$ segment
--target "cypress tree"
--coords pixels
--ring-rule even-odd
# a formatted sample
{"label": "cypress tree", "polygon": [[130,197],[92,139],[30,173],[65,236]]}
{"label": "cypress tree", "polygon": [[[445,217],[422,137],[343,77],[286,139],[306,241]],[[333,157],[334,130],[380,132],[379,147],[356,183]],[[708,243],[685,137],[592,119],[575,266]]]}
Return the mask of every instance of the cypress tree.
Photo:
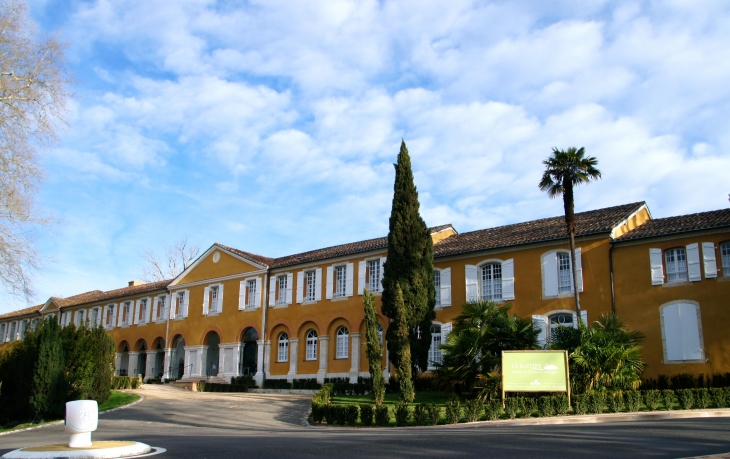
{"label": "cypress tree", "polygon": [[388,344],[392,341],[396,354],[395,363],[401,395],[401,400],[408,403],[412,402],[415,396],[412,379],[411,356],[409,329],[407,322],[404,318],[408,313],[404,301],[400,285],[396,283],[394,295],[394,306],[395,312],[391,326],[388,331],[393,330],[392,335]]}
{"label": "cypress tree", "polygon": [[88,394],[88,398],[96,401],[100,404],[106,402],[109,398],[111,394],[111,386],[116,360],[116,347],[114,342],[102,327],[100,326],[89,329],[90,346],[93,351],[91,358],[94,370],[93,379],[90,390]]}
{"label": "cypress tree", "polygon": [[31,385],[27,383],[33,379],[34,365],[37,357],[36,334],[29,330],[23,340],[19,340],[12,343],[0,354],[0,379],[2,386],[2,392],[0,392],[0,426],[13,421],[24,421],[31,420],[33,412],[29,403],[31,395]]}
{"label": "cypress tree", "polygon": [[385,381],[382,372],[382,346],[378,335],[377,326],[377,318],[375,306],[375,298],[373,294],[366,289],[364,292],[364,306],[366,326],[366,346],[370,372],[373,388],[372,392],[377,406],[381,405],[384,399],[385,391]]}
{"label": "cypress tree", "polygon": [[75,325],[71,324],[61,329],[61,339],[63,344],[65,367],[65,375],[67,391],[66,400],[72,400],[87,399],[89,395],[94,380],[95,370],[94,356],[95,352],[90,330],[85,325],[78,328]]}
{"label": "cypress tree", "polygon": [[[427,367],[428,350],[431,342],[430,324],[434,318],[435,294],[433,279],[433,245],[429,230],[419,213],[420,207],[417,190],[413,178],[411,163],[406,144],[402,141],[395,168],[396,172],[388,238],[388,257],[384,268],[382,301],[384,314],[391,319],[392,323],[387,332],[387,344],[392,363],[399,369],[403,367],[400,357],[406,354],[398,347],[404,345],[409,346],[408,357],[410,368],[409,375],[416,374]],[[398,311],[395,293],[399,288],[402,296],[403,311]],[[394,336],[405,331],[409,337],[404,344]],[[399,371],[399,381],[404,379]],[[403,320],[404,324],[396,323]]]}
{"label": "cypress tree", "polygon": [[54,317],[44,320],[38,332],[38,357],[35,363],[33,379],[32,378],[30,404],[37,416],[59,418],[63,416],[66,391],[65,389],[63,344],[62,344],[59,325]]}

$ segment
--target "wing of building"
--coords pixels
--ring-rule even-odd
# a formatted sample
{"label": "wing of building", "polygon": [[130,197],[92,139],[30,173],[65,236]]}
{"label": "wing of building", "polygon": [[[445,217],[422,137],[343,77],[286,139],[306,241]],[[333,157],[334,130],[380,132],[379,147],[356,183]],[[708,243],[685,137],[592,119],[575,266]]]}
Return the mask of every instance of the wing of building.
{"label": "wing of building", "polygon": [[[441,361],[439,346],[465,302],[486,299],[512,304],[514,314],[531,317],[543,344],[558,325],[576,326],[579,319],[589,323],[604,313],[616,311],[631,329],[644,333],[645,378],[683,373],[706,374],[730,372],[729,336],[730,318],[730,209],[653,220],[644,201],[575,214],[577,225],[575,258],[578,272],[577,286],[573,285],[569,247],[563,216],[462,233],[447,225],[431,228],[435,255],[436,316],[432,328],[431,362]],[[386,236],[277,258],[266,257],[215,243],[176,279],[148,284],[132,282],[126,287],[106,292],[93,291],[67,298],[51,298],[43,304],[0,316],[0,349],[19,338],[42,317],[55,317],[62,325],[86,323],[103,326],[117,343],[117,373],[194,381],[209,378],[223,382],[240,375],[252,375],[259,385],[266,379],[316,379],[367,376],[367,360],[362,342],[364,334],[363,290],[374,291],[379,308],[383,267],[388,257]],[[582,318],[576,317],[572,289],[581,291]],[[387,318],[378,317],[380,329],[387,330]],[[387,357],[382,358],[388,375]]]}

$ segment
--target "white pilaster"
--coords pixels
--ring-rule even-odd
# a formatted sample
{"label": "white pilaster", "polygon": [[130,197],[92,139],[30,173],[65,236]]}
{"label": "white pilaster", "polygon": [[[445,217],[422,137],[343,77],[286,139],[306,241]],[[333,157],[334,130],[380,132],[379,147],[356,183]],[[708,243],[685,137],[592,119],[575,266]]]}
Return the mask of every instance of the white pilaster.
{"label": "white pilaster", "polygon": [[270,377],[270,370],[271,348],[271,343],[270,339],[265,341],[264,350],[264,372],[266,377]]}
{"label": "white pilaster", "polygon": [[127,372],[129,376],[136,378],[137,374],[141,373],[137,367],[139,359],[139,352],[129,352],[128,367]]}
{"label": "white pilaster", "polygon": [[297,374],[298,366],[298,350],[299,338],[294,338],[289,340],[289,357],[290,367],[289,371],[287,375],[287,381],[292,382],[294,378]]}
{"label": "white pilaster", "polygon": [[325,378],[327,374],[328,366],[328,350],[329,336],[325,335],[319,337],[319,369],[317,375],[317,383],[323,384]]}
{"label": "white pilaster", "polygon": [[115,374],[117,375],[121,374],[120,373],[122,362],[122,353],[117,353],[116,356],[116,361]]}
{"label": "white pilaster", "polygon": [[154,365],[156,361],[157,357],[157,350],[147,351],[146,365],[145,370],[145,382],[151,378],[155,378],[156,376],[154,373]]}
{"label": "white pilaster", "polygon": [[361,333],[353,333],[350,335],[351,339],[351,360],[350,379],[350,383],[353,384],[357,383],[359,373],[360,351],[360,343]]}
{"label": "white pilaster", "polygon": [[163,381],[164,383],[164,379],[169,379],[170,377],[170,369],[171,363],[172,349],[168,348],[164,348],[164,352],[163,375]]}
{"label": "white pilaster", "polygon": [[257,369],[254,378],[257,386],[261,388],[263,386],[264,372],[264,340],[257,340]]}

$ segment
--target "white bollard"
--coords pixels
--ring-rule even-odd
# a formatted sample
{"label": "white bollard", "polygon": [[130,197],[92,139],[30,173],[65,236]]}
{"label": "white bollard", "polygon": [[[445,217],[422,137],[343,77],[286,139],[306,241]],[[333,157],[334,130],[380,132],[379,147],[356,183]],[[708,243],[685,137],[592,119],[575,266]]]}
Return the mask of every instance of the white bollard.
{"label": "white bollard", "polygon": [[96,401],[92,400],[79,400],[66,403],[66,408],[65,431],[71,433],[69,443],[69,447],[76,448],[88,447],[92,446],[91,437],[91,433],[97,429],[98,423],[98,405]]}

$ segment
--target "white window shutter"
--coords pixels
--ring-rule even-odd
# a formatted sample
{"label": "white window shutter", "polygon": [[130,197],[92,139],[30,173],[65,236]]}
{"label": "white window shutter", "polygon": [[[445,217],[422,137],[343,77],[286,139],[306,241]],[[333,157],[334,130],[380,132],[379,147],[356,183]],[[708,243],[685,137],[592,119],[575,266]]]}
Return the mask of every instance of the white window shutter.
{"label": "white window shutter", "polygon": [[366,281],[366,261],[360,261],[358,265],[358,295],[363,295],[365,287]]}
{"label": "white window shutter", "polygon": [[140,310],[141,308],[141,298],[133,303],[134,304],[133,311],[134,309],[133,315],[134,313],[133,320],[133,324],[137,325],[139,322],[138,318],[141,312]]}
{"label": "white window shutter", "polygon": [[701,280],[701,273],[700,262],[699,247],[698,243],[694,243],[686,246],[686,250],[688,271],[688,277],[690,282],[695,282]]}
{"label": "white window shutter", "polygon": [[218,301],[216,307],[216,312],[221,313],[223,308],[224,294],[224,284],[220,283],[222,284],[219,284],[219,296]]}
{"label": "white window shutter", "polygon": [[703,352],[700,340],[699,331],[699,325],[698,308],[693,304],[689,304],[681,303],[679,310],[679,316],[682,329],[682,343],[684,360],[703,360]]}
{"label": "white window shutter", "polygon": [[257,276],[256,281],[256,291],[254,301],[255,299],[255,308],[259,308],[261,306],[262,290],[262,278]]}
{"label": "white window shutter", "polygon": [[296,298],[296,302],[300,304],[301,303],[303,302],[304,285],[304,272],[300,270],[297,274],[297,281]]}
{"label": "white window shutter", "polygon": [[387,257],[381,257],[380,260],[380,271],[379,280],[381,288],[381,292],[383,290],[382,279],[383,281],[384,271],[384,265],[387,260]]}
{"label": "white window shutter", "polygon": [[147,299],[147,305],[145,318],[145,322],[148,323],[150,322],[152,305],[152,299],[153,298],[149,297]]}
{"label": "white window shutter", "polygon": [[238,310],[244,310],[245,308],[245,303],[247,291],[247,281],[240,281],[239,284],[239,293]]}
{"label": "white window shutter", "polygon": [[583,309],[581,309],[581,319],[583,323],[587,328],[589,324],[588,319],[588,315],[587,310]]}
{"label": "white window shutter", "polygon": [[184,293],[183,291],[182,303],[183,313],[183,317],[186,318],[188,317],[189,296],[189,294],[186,290]]}
{"label": "white window shutter", "polygon": [[270,279],[269,294],[269,307],[271,307],[275,306],[276,302],[276,292],[277,276],[275,275],[271,275]]}
{"label": "white window shutter", "polygon": [[514,259],[508,259],[510,260],[503,261],[501,265],[502,275],[502,300],[512,300],[515,298],[514,283]]}
{"label": "white window shutter", "polygon": [[103,307],[102,308],[102,322],[101,322],[104,327],[106,327],[106,322],[107,312],[108,308],[105,306]]}
{"label": "white window shutter", "polygon": [[673,304],[662,309],[662,315],[664,344],[667,360],[672,361],[679,361],[684,360],[682,338],[682,326],[680,318],[680,304]]}
{"label": "white window shutter", "polygon": [[123,326],[124,322],[124,317],[123,310],[124,304],[120,303],[114,308],[117,309],[117,316],[116,314],[117,320],[117,326],[119,327]]}
{"label": "white window shutter", "polygon": [[451,333],[452,329],[452,323],[450,322],[441,325],[441,344],[446,344],[446,340],[449,333]]}
{"label": "white window shutter", "polygon": [[315,301],[320,301],[321,299],[322,281],[322,271],[321,267],[316,269],[315,278]]}
{"label": "white window shutter", "polygon": [[293,273],[289,273],[288,275],[287,273],[287,280],[286,299],[286,303],[288,304],[292,304],[293,282]]}
{"label": "white window shutter", "polygon": [[543,255],[542,261],[543,281],[543,293],[544,297],[553,297],[558,295],[558,277],[557,254],[558,253],[553,251]]}
{"label": "white window shutter", "polygon": [[[576,266],[576,272],[578,288],[578,292],[583,292],[583,287],[582,264],[582,257],[581,248],[576,248],[574,254]],[[572,271],[571,274],[572,277]]]}
{"label": "white window shutter", "polygon": [[661,249],[655,248],[650,248],[650,261],[651,273],[652,285],[661,285],[664,283],[663,264],[662,257],[662,253]]}
{"label": "white window shutter", "polygon": [[112,328],[116,326],[117,322],[117,310],[118,306],[119,305],[115,304],[113,305],[112,306],[112,317],[110,322],[112,327]]}
{"label": "white window shutter", "polygon": [[547,332],[548,320],[546,316],[540,315],[532,315],[533,329],[540,331],[537,337],[538,343],[542,348],[545,348],[547,341]]}
{"label": "white window shutter", "polygon": [[474,302],[478,301],[478,283],[477,267],[473,265],[466,265],[465,269],[466,277],[466,302]]}
{"label": "white window shutter", "polygon": [[328,266],[326,272],[327,276],[326,283],[326,299],[332,299],[333,293],[333,266]]}
{"label": "white window shutter", "polygon": [[354,267],[354,263],[348,263],[346,269],[346,296],[350,297],[353,296]]}
{"label": "white window shutter", "polygon": [[715,246],[713,242],[702,242],[702,251],[704,264],[705,278],[717,278],[717,267],[715,250]]}
{"label": "white window shutter", "polygon": [[440,292],[436,292],[437,295],[440,295],[440,301],[441,307],[446,307],[451,306],[451,268],[447,268],[440,271]]}
{"label": "white window shutter", "polygon": [[165,295],[163,298],[162,304],[163,310],[161,316],[161,320],[166,322],[169,318],[172,298],[172,295]]}
{"label": "white window shutter", "polygon": [[205,286],[204,291],[203,311],[203,315],[207,315],[208,313],[209,304],[210,288]]}

